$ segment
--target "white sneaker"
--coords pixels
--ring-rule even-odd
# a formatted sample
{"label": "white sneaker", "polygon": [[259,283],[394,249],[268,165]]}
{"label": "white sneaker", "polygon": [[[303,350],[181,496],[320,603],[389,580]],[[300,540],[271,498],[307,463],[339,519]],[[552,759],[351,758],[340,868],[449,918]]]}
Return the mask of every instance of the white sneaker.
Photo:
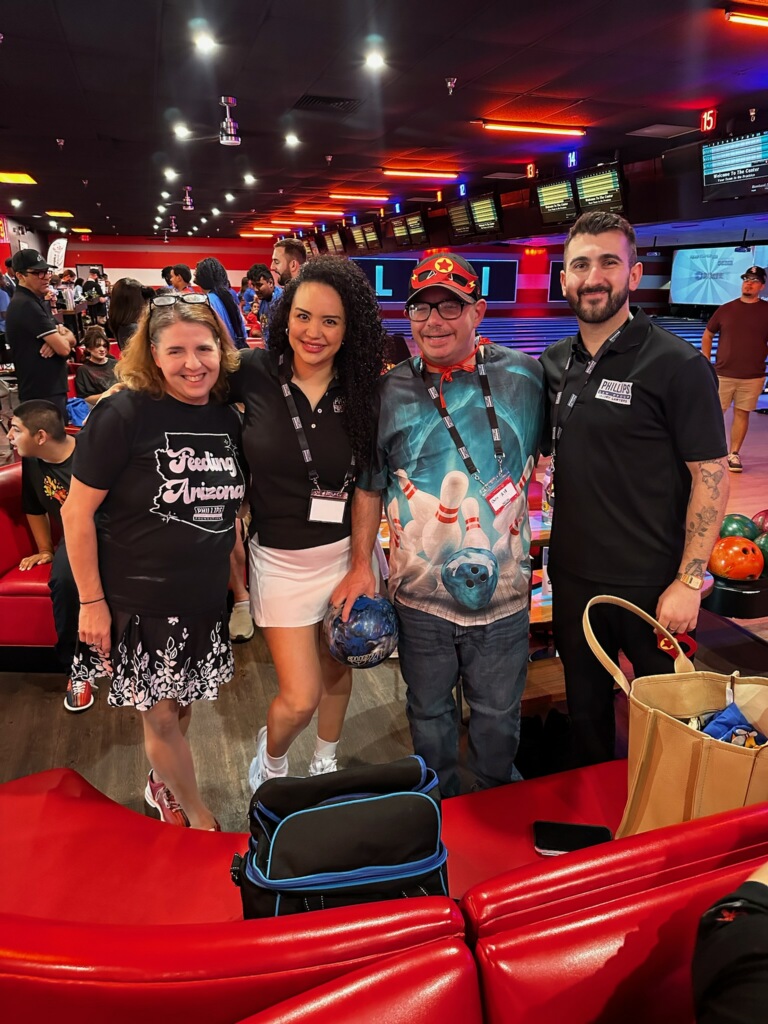
{"label": "white sneaker", "polygon": [[320,758],[314,755],[309,767],[309,776],[316,776],[338,771],[337,760],[335,757],[324,757]]}
{"label": "white sneaker", "polygon": [[253,636],[255,631],[255,627],[251,616],[249,604],[245,601],[234,605],[229,621],[229,626],[230,638],[232,642],[239,643],[249,641]]}
{"label": "white sneaker", "polygon": [[287,763],[284,771],[278,772],[271,771],[266,765],[265,760],[267,741],[267,727],[263,726],[259,731],[257,737],[257,748],[256,755],[252,761],[249,770],[249,785],[253,793],[268,779],[287,776],[288,772]]}

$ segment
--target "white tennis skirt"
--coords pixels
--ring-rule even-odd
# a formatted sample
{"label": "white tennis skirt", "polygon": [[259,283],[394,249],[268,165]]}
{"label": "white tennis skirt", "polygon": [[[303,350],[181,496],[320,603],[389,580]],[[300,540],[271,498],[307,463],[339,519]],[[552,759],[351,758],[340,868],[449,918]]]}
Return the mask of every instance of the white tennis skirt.
{"label": "white tennis skirt", "polygon": [[349,570],[351,562],[351,539],[347,538],[334,543],[306,549],[291,550],[261,547],[253,537],[249,543],[250,577],[250,607],[254,621],[261,627],[293,627],[313,624],[323,620],[332,592]]}

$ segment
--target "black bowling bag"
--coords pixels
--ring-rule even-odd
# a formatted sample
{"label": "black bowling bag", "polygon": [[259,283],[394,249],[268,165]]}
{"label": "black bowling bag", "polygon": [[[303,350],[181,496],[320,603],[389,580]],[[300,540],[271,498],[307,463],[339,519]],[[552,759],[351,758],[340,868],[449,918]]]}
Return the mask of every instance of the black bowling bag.
{"label": "black bowling bag", "polygon": [[251,836],[247,852],[234,858],[231,870],[233,881],[240,887],[245,918],[269,917],[397,898],[447,894],[446,850],[441,840],[440,798],[436,774],[416,755],[395,762],[354,768],[308,778],[272,778],[261,785],[251,799],[249,814]]}

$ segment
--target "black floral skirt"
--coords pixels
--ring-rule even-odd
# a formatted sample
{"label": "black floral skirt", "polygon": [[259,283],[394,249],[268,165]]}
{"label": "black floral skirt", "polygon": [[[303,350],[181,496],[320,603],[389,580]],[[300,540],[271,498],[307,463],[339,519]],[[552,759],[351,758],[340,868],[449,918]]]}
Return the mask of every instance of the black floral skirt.
{"label": "black floral skirt", "polygon": [[73,681],[88,680],[92,682],[107,675],[112,680],[107,702],[114,707],[130,706],[147,711],[161,699],[173,699],[182,707],[201,699],[216,700],[220,686],[231,679],[235,672],[226,609],[221,612],[190,616],[156,616],[112,610],[112,649],[106,660],[88,645],[79,641],[72,666]]}

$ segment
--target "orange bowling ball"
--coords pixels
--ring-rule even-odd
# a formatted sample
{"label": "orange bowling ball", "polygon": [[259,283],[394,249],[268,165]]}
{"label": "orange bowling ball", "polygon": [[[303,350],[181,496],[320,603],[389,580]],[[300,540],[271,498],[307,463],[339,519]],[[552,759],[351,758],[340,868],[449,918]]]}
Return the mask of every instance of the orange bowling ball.
{"label": "orange bowling ball", "polygon": [[750,580],[757,579],[761,574],[765,565],[763,554],[758,546],[752,541],[743,537],[725,537],[718,540],[713,549],[709,562],[709,570],[717,576],[733,580]]}

